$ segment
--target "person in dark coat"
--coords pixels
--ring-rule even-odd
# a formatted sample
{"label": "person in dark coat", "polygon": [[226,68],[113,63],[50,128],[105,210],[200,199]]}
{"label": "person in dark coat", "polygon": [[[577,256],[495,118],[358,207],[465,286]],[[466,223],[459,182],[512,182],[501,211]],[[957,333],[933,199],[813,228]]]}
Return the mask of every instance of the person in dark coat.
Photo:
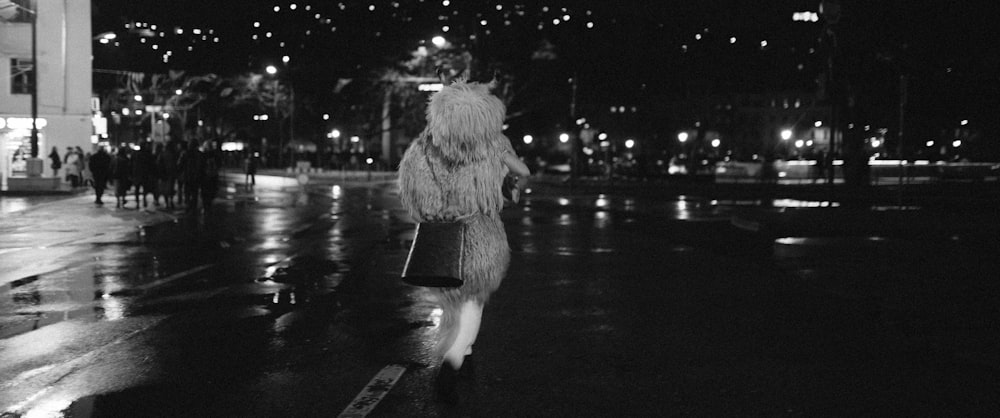
{"label": "person in dark coat", "polygon": [[159,176],[159,193],[163,196],[165,205],[169,209],[174,209],[175,206],[173,198],[175,194],[175,185],[178,175],[177,154],[174,150],[175,146],[173,142],[166,146],[158,145],[158,151],[156,155],[156,162],[157,172]]}
{"label": "person in dark coat", "polygon": [[129,156],[129,150],[127,146],[120,146],[112,161],[111,176],[115,184],[116,208],[122,208],[126,206],[127,202],[127,196],[128,192],[131,187],[131,179],[132,171],[131,162]]}
{"label": "person in dark coat", "polygon": [[133,154],[132,163],[132,180],[135,184],[135,198],[138,209],[141,195],[141,203],[142,207],[148,207],[147,194],[153,193],[154,197],[154,204],[158,204],[159,195],[156,188],[157,177],[156,174],[156,163],[155,158],[149,149],[149,143],[142,143],[139,150]]}
{"label": "person in dark coat", "polygon": [[54,145],[51,152],[48,157],[51,161],[50,167],[53,171],[53,177],[58,177],[58,173],[62,165],[62,161],[57,149]]}
{"label": "person in dark coat", "polygon": [[247,153],[244,163],[245,175],[245,183],[247,187],[255,185],[255,175],[257,171],[257,167],[259,162],[259,154],[251,148]]}
{"label": "person in dark coat", "polygon": [[184,183],[185,202],[186,201],[188,212],[196,212],[198,205],[198,197],[204,169],[204,158],[203,154],[199,149],[199,145],[197,139],[192,139],[189,143],[187,149],[180,155],[178,163],[179,180]]}
{"label": "person in dark coat", "polygon": [[99,205],[103,205],[102,197],[108,182],[111,171],[111,157],[106,151],[103,146],[98,146],[96,153],[90,156],[88,163],[90,171],[93,177],[93,186],[96,196],[95,203]]}
{"label": "person in dark coat", "polygon": [[204,146],[202,172],[201,180],[200,184],[203,210],[207,212],[210,208],[213,201],[217,193],[219,178],[219,169],[221,165],[222,158],[219,152],[215,148],[213,142],[206,142]]}

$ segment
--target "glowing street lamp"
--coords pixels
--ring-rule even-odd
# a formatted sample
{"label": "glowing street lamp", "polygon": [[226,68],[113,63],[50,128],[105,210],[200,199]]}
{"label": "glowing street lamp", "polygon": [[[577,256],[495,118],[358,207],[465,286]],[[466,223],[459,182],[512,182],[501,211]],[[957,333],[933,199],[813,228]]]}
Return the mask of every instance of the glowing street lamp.
{"label": "glowing street lamp", "polygon": [[268,65],[265,69],[265,70],[267,73],[268,74],[273,75],[277,73],[277,68],[273,65]]}
{"label": "glowing street lamp", "polygon": [[711,142],[711,146],[714,148],[718,148],[721,144],[721,140],[719,139],[713,139]]}
{"label": "glowing street lamp", "polygon": [[781,134],[781,139],[786,141],[790,139],[791,139],[793,132],[789,129],[785,129],[781,131],[780,136]]}
{"label": "glowing street lamp", "polygon": [[446,39],[442,36],[434,36],[431,41],[435,46],[439,48],[443,48],[447,43]]}
{"label": "glowing street lamp", "polygon": [[629,149],[633,148],[635,145],[635,141],[632,139],[627,139],[625,142],[625,147]]}
{"label": "glowing street lamp", "polygon": [[682,132],[677,135],[679,142],[684,143],[688,140],[689,136],[687,132]]}
{"label": "glowing street lamp", "polygon": [[567,143],[569,140],[570,139],[568,134],[566,133],[562,133],[559,137],[559,141],[562,143]]}
{"label": "glowing street lamp", "polygon": [[962,141],[957,139],[952,142],[952,146],[955,148],[959,148],[962,144]]}
{"label": "glowing street lamp", "polygon": [[533,138],[532,135],[524,135],[523,138],[523,142],[526,144],[530,144],[533,142]]}
{"label": "glowing street lamp", "polygon": [[337,129],[333,129],[330,134],[332,138],[336,139],[340,138],[341,134],[341,132]]}
{"label": "glowing street lamp", "polygon": [[935,144],[933,140],[929,140],[924,144],[928,147],[933,147],[934,145]]}

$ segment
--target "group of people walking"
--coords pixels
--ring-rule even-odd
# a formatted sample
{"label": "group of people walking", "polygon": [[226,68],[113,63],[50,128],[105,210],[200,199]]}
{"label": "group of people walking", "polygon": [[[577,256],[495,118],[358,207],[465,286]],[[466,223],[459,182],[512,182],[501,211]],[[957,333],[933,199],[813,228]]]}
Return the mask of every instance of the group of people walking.
{"label": "group of people walking", "polygon": [[154,206],[159,206],[161,196],[166,209],[175,209],[177,203],[185,205],[187,210],[193,212],[199,208],[199,197],[201,207],[207,211],[216,195],[218,186],[221,157],[210,142],[200,145],[196,139],[185,144],[181,142],[157,143],[154,150],[151,143],[143,142],[136,151],[124,145],[118,148],[111,154],[101,147],[89,159],[89,167],[94,179],[95,204],[103,204],[102,198],[108,183],[113,184],[117,208],[127,208],[130,191],[134,196],[136,208],[148,207],[148,196],[152,194]]}
{"label": "group of people walking", "polygon": [[89,155],[85,155],[83,150],[79,146],[75,147],[67,147],[65,153],[61,157],[57,148],[53,147],[48,157],[50,161],[50,167],[53,173],[53,177],[59,177],[59,173],[60,169],[65,168],[64,173],[64,180],[70,183],[73,188],[85,186],[87,182],[92,180],[87,162]]}

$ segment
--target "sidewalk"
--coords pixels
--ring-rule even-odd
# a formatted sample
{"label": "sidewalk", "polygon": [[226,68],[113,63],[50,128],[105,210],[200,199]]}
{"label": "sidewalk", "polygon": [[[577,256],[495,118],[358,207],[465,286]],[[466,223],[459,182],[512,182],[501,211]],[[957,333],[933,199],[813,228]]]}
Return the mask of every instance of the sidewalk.
{"label": "sidewalk", "polygon": [[67,196],[0,197],[0,246],[0,283],[46,272],[59,265],[56,260],[83,249],[79,244],[112,243],[121,241],[132,235],[142,236],[144,227],[177,219],[174,212],[160,211],[153,207],[137,211],[132,203],[129,209],[115,209],[114,203],[98,206],[93,203],[94,197],[92,193],[81,192]]}

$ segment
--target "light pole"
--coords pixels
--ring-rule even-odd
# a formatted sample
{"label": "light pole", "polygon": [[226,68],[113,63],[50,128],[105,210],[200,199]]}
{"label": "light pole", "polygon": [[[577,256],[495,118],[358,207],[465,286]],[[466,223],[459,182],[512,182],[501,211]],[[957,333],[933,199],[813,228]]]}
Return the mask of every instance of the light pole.
{"label": "light pole", "polygon": [[273,65],[268,65],[265,69],[266,73],[273,77],[273,106],[274,114],[277,125],[277,132],[279,149],[278,152],[278,162],[279,166],[283,166],[283,152],[284,146],[281,125],[281,118],[278,117],[278,95],[279,81],[277,77],[277,68]]}

